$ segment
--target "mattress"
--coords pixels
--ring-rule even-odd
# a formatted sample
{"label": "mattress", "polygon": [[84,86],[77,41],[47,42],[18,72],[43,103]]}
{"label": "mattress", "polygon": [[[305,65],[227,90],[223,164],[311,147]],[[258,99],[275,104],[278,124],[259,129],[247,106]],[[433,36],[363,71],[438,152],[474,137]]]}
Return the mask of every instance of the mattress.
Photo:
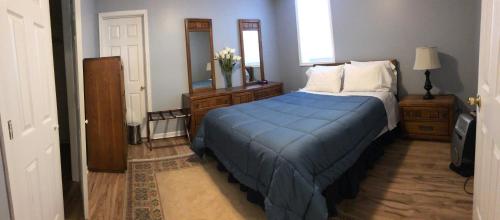
{"label": "mattress", "polygon": [[206,149],[210,149],[224,166],[243,184],[261,193],[265,198],[266,215],[270,219],[328,219],[328,209],[322,191],[355,163],[366,148],[389,124],[384,102],[379,98],[371,96],[339,96],[294,92],[288,94],[254,102],[211,110],[204,118],[191,147],[199,156],[203,155]]}

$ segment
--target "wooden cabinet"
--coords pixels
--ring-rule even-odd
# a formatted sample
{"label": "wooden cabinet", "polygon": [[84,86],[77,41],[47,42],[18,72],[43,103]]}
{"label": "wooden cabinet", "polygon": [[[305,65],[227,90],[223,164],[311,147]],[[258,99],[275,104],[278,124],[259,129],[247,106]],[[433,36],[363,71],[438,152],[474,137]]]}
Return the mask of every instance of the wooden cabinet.
{"label": "wooden cabinet", "polygon": [[411,138],[427,140],[450,141],[454,125],[455,115],[454,117],[455,109],[455,97],[452,95],[440,95],[431,100],[423,100],[421,95],[411,95],[402,99],[400,103],[401,111],[401,118],[404,132],[407,137]]}
{"label": "wooden cabinet", "polygon": [[271,83],[264,85],[254,85],[243,87],[234,87],[230,89],[219,89],[207,92],[190,94],[190,93],[183,94],[183,108],[187,110],[192,115],[190,123],[190,132],[192,136],[194,136],[206,113],[213,109],[223,107],[255,101],[276,96],[283,94],[283,88],[282,83],[269,82]]}
{"label": "wooden cabinet", "polygon": [[120,57],[107,57],[105,58],[99,58],[85,59],[83,63],[84,77],[85,113],[85,117],[88,122],[86,126],[88,169],[92,171],[123,172],[127,169],[127,136],[125,95],[124,78]]}

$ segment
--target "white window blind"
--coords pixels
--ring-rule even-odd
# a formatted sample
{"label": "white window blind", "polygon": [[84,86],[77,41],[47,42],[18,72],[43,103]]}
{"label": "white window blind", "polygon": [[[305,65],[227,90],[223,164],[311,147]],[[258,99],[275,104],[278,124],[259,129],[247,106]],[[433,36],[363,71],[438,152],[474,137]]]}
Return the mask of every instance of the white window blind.
{"label": "white window blind", "polygon": [[310,65],[320,63],[334,62],[335,58],[334,53],[334,48],[331,11],[330,0],[295,0],[298,37],[299,49],[300,65]]}

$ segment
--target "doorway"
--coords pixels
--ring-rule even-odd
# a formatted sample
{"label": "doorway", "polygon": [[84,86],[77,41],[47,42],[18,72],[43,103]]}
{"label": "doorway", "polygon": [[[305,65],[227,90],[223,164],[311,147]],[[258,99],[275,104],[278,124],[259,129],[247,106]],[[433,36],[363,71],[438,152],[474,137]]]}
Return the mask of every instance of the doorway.
{"label": "doorway", "polygon": [[66,219],[84,219],[81,179],[81,173],[77,126],[77,112],[76,101],[77,99],[75,81],[74,37],[73,8],[72,1],[53,0],[49,0],[51,20],[52,46],[53,56],[56,99],[59,127],[59,133],[60,153],[64,209]]}
{"label": "doorway", "polygon": [[135,11],[123,11],[99,13],[99,29],[100,57],[115,56],[120,56],[122,61],[124,76],[126,107],[127,111],[127,123],[137,123],[141,125],[141,133],[142,137],[146,137],[146,116],[148,111],[151,111],[151,99],[149,61],[148,23],[146,10],[139,10]]}

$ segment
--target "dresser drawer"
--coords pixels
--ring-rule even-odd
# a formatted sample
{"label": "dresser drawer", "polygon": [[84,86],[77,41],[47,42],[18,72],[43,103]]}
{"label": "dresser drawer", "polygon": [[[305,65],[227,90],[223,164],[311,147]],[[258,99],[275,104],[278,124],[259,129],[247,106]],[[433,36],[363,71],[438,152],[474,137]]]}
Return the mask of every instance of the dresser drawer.
{"label": "dresser drawer", "polygon": [[445,108],[436,108],[416,107],[406,107],[402,109],[403,111],[403,120],[408,121],[436,121],[447,122],[449,119],[449,109]]}
{"label": "dresser drawer", "polygon": [[246,103],[254,101],[254,94],[251,92],[242,92],[238,93],[234,93],[232,96],[232,102],[233,104],[237,104]]}
{"label": "dresser drawer", "polygon": [[431,135],[442,136],[448,136],[449,134],[449,127],[448,123],[444,122],[406,122],[405,121],[404,126],[405,131],[409,134]]}
{"label": "dresser drawer", "polygon": [[218,107],[229,106],[231,103],[231,96],[229,95],[225,95],[223,96],[219,96],[202,99],[193,101],[192,103],[193,107],[191,108],[196,109],[210,109]]}
{"label": "dresser drawer", "polygon": [[254,92],[254,96],[255,100],[258,100],[272,97],[281,95],[282,94],[282,90],[281,86],[277,86],[275,87],[259,90]]}

